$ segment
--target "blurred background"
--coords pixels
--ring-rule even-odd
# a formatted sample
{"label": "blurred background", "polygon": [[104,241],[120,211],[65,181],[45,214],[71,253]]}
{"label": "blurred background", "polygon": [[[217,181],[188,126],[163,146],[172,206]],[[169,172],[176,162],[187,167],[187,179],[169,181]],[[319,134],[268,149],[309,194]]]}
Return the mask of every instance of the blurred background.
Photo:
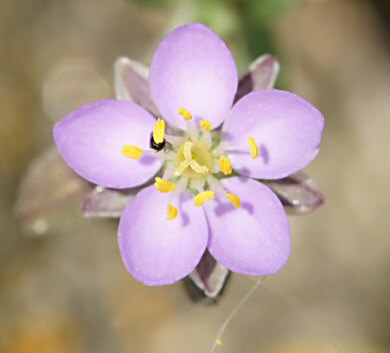
{"label": "blurred background", "polygon": [[[68,190],[62,190],[61,181],[70,171],[46,168],[51,155],[47,150],[52,146],[51,126],[67,113],[88,102],[113,96],[113,63],[118,56],[124,55],[148,64],[155,47],[165,34],[181,23],[201,21],[216,31],[231,48],[241,72],[260,54],[274,53],[282,64],[277,86],[302,95],[322,111],[327,120],[320,154],[307,170],[327,196],[327,203],[310,216],[291,217],[293,248],[290,260],[278,275],[268,278],[243,307],[228,327],[216,352],[269,353],[342,352],[375,353],[390,352],[390,216],[390,149],[390,2],[386,0],[227,0],[113,0],[109,1],[93,0],[0,0],[0,353],[150,353],[209,352],[219,328],[234,307],[253,285],[250,279],[235,275],[220,302],[216,307],[203,307],[190,302],[180,283],[167,287],[146,287],[134,280],[125,270],[118,252],[115,221],[84,219],[79,211],[82,198],[89,186],[83,183],[67,184]],[[71,195],[65,207],[57,204],[63,194]]]}

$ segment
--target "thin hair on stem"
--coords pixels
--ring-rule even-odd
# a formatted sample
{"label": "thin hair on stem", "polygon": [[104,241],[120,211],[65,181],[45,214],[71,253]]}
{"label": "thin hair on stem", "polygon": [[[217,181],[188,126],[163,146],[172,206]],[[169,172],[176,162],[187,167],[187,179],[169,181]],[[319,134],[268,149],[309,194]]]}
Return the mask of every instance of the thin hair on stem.
{"label": "thin hair on stem", "polygon": [[250,289],[233,308],[225,320],[222,324],[218,332],[211,348],[210,353],[214,353],[216,351],[217,347],[221,345],[222,343],[222,337],[225,331],[230,323],[234,318],[237,314],[243,305],[247,302],[257,289],[261,286],[264,281],[266,277],[264,276],[259,278]]}

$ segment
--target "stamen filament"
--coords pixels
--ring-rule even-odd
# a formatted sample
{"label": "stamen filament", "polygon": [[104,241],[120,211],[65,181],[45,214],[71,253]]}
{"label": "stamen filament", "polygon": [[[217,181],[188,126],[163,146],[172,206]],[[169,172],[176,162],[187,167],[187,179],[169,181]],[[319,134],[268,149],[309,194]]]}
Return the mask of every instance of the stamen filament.
{"label": "stamen filament", "polygon": [[129,158],[134,159],[139,159],[142,157],[143,151],[143,150],[133,145],[126,144],[124,145],[123,145],[120,151],[123,155]]}
{"label": "stamen filament", "polygon": [[161,192],[165,193],[170,192],[175,190],[175,185],[173,182],[166,180],[163,179],[159,177],[156,177],[155,180],[155,188]]}
{"label": "stamen filament", "polygon": [[167,166],[163,174],[162,179],[170,179],[174,173],[175,169],[174,163],[172,162],[167,162],[166,165]]}
{"label": "stamen filament", "polygon": [[248,138],[249,148],[253,159],[256,159],[258,156],[258,147],[253,137],[250,137]]}
{"label": "stamen filament", "polygon": [[176,183],[176,187],[174,191],[170,194],[168,200],[168,204],[172,203],[172,199],[173,200],[177,197],[187,188],[188,182],[188,178],[184,177],[181,177]]}
{"label": "stamen filament", "polygon": [[211,175],[210,174],[207,178],[207,182],[209,187],[222,196],[226,195],[226,191],[221,182],[216,178]]}
{"label": "stamen filament", "polygon": [[205,179],[192,179],[190,185],[191,188],[196,190],[199,194],[200,193],[204,191],[205,182]]}
{"label": "stamen filament", "polygon": [[181,145],[183,143],[184,139],[184,138],[180,136],[176,136],[165,134],[165,139],[167,142],[175,147]]}
{"label": "stamen filament", "polygon": [[178,209],[174,206],[171,204],[169,204],[168,207],[167,220],[172,220],[176,218],[178,214]]}
{"label": "stamen filament", "polygon": [[156,124],[154,125],[153,136],[153,140],[158,144],[164,142],[165,128],[165,121],[162,119],[158,118]]}
{"label": "stamen filament", "polygon": [[209,191],[204,191],[198,194],[194,197],[194,202],[195,206],[199,207],[201,206],[207,201],[211,200],[215,198],[215,192],[213,191],[211,191],[207,190]]}
{"label": "stamen filament", "polygon": [[210,132],[206,131],[204,131],[201,137],[200,141],[204,143],[207,147],[209,150],[212,146],[212,140]]}
{"label": "stamen filament", "polygon": [[188,135],[192,140],[193,141],[197,141],[199,138],[199,132],[197,127],[193,121],[192,120],[188,120],[187,122],[186,120],[187,130]]}
{"label": "stamen filament", "polygon": [[223,155],[220,158],[219,163],[220,169],[224,174],[225,175],[229,175],[232,173],[232,169],[230,160],[227,156]]}
{"label": "stamen filament", "polygon": [[231,202],[235,208],[239,208],[240,206],[240,198],[238,196],[231,193],[227,193],[226,196],[226,197],[230,202],[231,200]]}

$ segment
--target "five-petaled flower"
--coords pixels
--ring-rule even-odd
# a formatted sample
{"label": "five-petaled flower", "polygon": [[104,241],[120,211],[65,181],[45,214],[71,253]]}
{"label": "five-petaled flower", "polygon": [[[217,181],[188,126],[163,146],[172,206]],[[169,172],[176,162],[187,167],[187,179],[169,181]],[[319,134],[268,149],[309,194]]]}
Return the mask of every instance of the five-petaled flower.
{"label": "five-petaled flower", "polygon": [[147,186],[128,204],[121,217],[119,227],[119,244],[122,257],[128,271],[141,282],[150,285],[165,285],[180,280],[194,270],[207,248],[214,258],[231,271],[252,275],[268,275],[277,272],[286,262],[290,249],[289,223],[281,202],[269,188],[256,179],[277,179],[285,177],[305,167],[318,153],[323,127],[323,118],[320,112],[305,100],[289,92],[272,89],[252,92],[243,97],[232,107],[238,84],[237,71],[232,55],[222,40],[208,28],[201,24],[192,24],[177,28],[160,43],[153,57],[149,79],[151,95],[160,113],[158,120],[138,104],[126,101],[105,100],[86,105],[62,120],[54,128],[54,139],[63,158],[78,174],[93,183],[109,188],[126,189],[142,185],[154,177],[154,185]]}

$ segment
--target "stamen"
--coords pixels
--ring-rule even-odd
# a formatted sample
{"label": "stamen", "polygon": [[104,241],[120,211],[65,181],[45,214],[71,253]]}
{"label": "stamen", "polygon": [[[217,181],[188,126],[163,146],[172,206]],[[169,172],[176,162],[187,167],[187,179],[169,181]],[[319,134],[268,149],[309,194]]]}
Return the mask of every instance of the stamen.
{"label": "stamen", "polygon": [[170,144],[174,146],[172,147],[176,147],[182,144],[184,139],[184,138],[180,136],[176,136],[170,135],[165,134],[164,139]]}
{"label": "stamen", "polygon": [[205,144],[208,149],[211,149],[212,145],[212,140],[210,132],[206,131],[204,131],[201,137],[200,141]]}
{"label": "stamen", "polygon": [[194,122],[195,121],[189,120],[187,120],[186,123],[187,127],[187,131],[188,135],[191,139],[193,141],[198,141],[199,137],[199,131],[197,127]]}
{"label": "stamen", "polygon": [[203,191],[195,196],[194,199],[194,204],[198,207],[202,206],[205,202],[211,200],[215,198],[215,192],[213,191]]}
{"label": "stamen", "polygon": [[212,127],[211,123],[209,122],[211,121],[205,120],[200,120],[199,123],[201,127],[202,131],[209,131],[207,132],[211,131]]}
{"label": "stamen", "polygon": [[125,144],[127,145],[123,145],[120,152],[125,156],[132,159],[139,159],[142,157],[143,151],[143,150],[133,145]]}
{"label": "stamen", "polygon": [[168,206],[167,220],[172,220],[176,218],[178,214],[178,209],[174,206],[170,204]]}
{"label": "stamen", "polygon": [[190,188],[194,189],[199,193],[204,191],[204,188],[206,180],[204,179],[192,179],[190,183]]}
{"label": "stamen", "polygon": [[249,148],[253,159],[256,159],[258,156],[258,147],[253,137],[250,137],[248,138]]}
{"label": "stamen", "polygon": [[170,192],[175,190],[175,185],[173,182],[166,180],[163,179],[159,177],[156,177],[155,180],[155,188],[161,192],[165,193]]}
{"label": "stamen", "polygon": [[180,177],[182,178],[178,179],[175,186],[176,186],[175,190],[170,194],[168,200],[168,204],[171,204],[173,199],[174,199],[183,192],[187,188],[188,184],[188,178],[184,177]]}
{"label": "stamen", "polygon": [[209,188],[214,190],[216,193],[222,195],[220,196],[224,196],[226,193],[227,192],[220,181],[221,180],[219,180],[211,175],[208,175],[207,180],[206,178]]}
{"label": "stamen", "polygon": [[230,160],[227,156],[223,155],[220,158],[219,163],[220,169],[224,174],[225,175],[229,175],[232,173],[232,169]]}
{"label": "stamen", "polygon": [[229,193],[227,193],[226,196],[229,201],[231,201],[231,202],[235,208],[239,208],[240,206],[240,198],[236,195]]}
{"label": "stamen", "polygon": [[156,123],[154,127],[153,134],[153,138],[156,143],[159,144],[164,142],[165,128],[165,121],[162,119],[158,118]]}
{"label": "stamen", "polygon": [[183,116],[184,119],[188,121],[191,120],[192,120],[192,116],[185,108],[181,107],[180,107],[178,111],[178,114]]}
{"label": "stamen", "polygon": [[162,176],[162,179],[170,179],[174,173],[175,169],[175,166],[173,162],[166,161],[166,170],[165,168],[164,172]]}

